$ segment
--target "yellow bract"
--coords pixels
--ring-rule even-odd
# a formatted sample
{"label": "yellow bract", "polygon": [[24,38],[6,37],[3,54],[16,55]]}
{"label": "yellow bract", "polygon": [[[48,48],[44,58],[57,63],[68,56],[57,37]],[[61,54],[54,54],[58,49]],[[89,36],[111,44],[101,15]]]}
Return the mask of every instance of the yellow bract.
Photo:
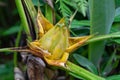
{"label": "yellow bract", "polygon": [[32,42],[28,42],[28,45],[34,55],[41,57],[43,57],[43,58],[48,64],[58,66],[65,66],[65,64],[69,56],[69,53],[73,52],[75,50],[79,47],[83,45],[91,36],[77,37],[70,37],[69,32],[68,26],[67,28],[65,24],[64,18],[63,18],[54,26],[42,15],[41,11],[38,11],[37,22],[39,29],[39,35],[38,33],[39,37],[37,40],[36,40]]}

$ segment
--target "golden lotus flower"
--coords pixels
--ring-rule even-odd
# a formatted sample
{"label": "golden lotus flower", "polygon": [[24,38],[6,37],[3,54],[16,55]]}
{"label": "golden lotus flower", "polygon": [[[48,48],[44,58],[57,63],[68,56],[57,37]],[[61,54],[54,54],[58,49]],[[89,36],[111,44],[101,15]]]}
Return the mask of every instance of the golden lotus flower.
{"label": "golden lotus flower", "polygon": [[28,46],[32,52],[32,54],[37,55],[35,56],[43,57],[43,58],[48,64],[58,66],[65,66],[66,61],[68,60],[69,54],[81,46],[90,38],[91,38],[91,36],[75,37],[70,37],[69,31],[68,27],[66,27],[64,18],[63,18],[54,26],[43,16],[40,10],[39,9],[37,19],[37,23],[39,27],[39,38],[36,40],[32,42],[28,42]]}

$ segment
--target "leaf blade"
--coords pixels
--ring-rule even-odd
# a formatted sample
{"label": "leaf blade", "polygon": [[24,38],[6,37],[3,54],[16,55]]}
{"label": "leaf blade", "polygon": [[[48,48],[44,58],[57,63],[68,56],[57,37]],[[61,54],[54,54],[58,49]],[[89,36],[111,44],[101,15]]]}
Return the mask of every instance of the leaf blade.
{"label": "leaf blade", "polygon": [[82,66],[86,68],[92,72],[93,73],[98,75],[98,73],[97,69],[94,64],[93,64],[88,60],[84,57],[77,54],[73,54],[73,56],[78,63]]}
{"label": "leaf blade", "polygon": [[[115,9],[114,0],[100,0],[102,1],[96,0],[89,0],[90,4],[90,20],[91,18],[90,23],[91,25],[90,30],[90,34],[94,34],[98,33],[100,35],[108,34],[110,31],[111,26],[114,19],[114,15]],[[105,43],[104,41],[98,41],[100,42],[91,43],[89,46],[89,52],[88,56],[89,54],[89,59],[97,66],[99,66],[99,62],[102,55],[104,51]]]}

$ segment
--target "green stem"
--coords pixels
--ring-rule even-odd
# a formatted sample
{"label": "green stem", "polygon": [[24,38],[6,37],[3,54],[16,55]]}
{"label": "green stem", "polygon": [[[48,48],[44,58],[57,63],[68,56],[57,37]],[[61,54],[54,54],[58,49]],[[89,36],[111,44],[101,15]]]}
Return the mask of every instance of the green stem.
{"label": "green stem", "polygon": [[26,34],[27,32],[28,38],[27,36],[28,40],[32,40],[31,35],[30,37],[30,32],[27,20],[23,6],[21,0],[15,0],[18,11],[22,22],[22,24],[24,27]]}
{"label": "green stem", "polygon": [[71,33],[75,36],[78,36],[70,29],[71,23],[73,20],[78,10],[77,8],[74,13],[70,18],[69,20],[68,27]]}
{"label": "green stem", "polygon": [[0,52],[15,52],[10,48],[2,48],[4,49],[0,49]]}
{"label": "green stem", "polygon": [[66,66],[67,67],[63,67],[64,69],[71,73],[76,75],[80,78],[87,80],[105,80],[105,79],[90,72],[81,67],[76,65],[71,62],[67,61]]}
{"label": "green stem", "polygon": [[69,25],[68,23],[70,29],[71,22],[73,21],[73,20],[78,10],[77,8],[74,13],[70,18],[69,21]]}
{"label": "green stem", "polygon": [[104,35],[98,36],[94,38],[89,39],[86,43],[88,43],[86,44],[90,43],[103,40],[108,39],[109,39],[113,38],[111,39],[116,38],[120,38],[120,34],[119,36],[120,32],[117,32],[115,33]]}
{"label": "green stem", "polygon": [[75,34],[69,27],[69,29],[73,36],[77,37],[79,35]]}
{"label": "green stem", "polygon": [[[20,46],[19,45],[21,34],[22,34],[23,26],[21,26],[16,39],[15,46],[16,47]],[[14,65],[16,68],[17,64],[17,52],[14,52],[14,56],[13,54],[14,58]]]}

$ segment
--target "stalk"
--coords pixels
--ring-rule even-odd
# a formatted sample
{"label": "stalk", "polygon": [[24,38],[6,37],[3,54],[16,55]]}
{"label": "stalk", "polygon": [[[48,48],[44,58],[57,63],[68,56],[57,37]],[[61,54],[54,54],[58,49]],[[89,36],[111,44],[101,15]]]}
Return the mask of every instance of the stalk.
{"label": "stalk", "polygon": [[[79,78],[81,78],[85,80],[105,80],[105,79],[90,72],[79,66],[78,66],[73,63],[69,61],[67,61],[66,66],[67,67],[62,67],[69,72],[70,72],[71,75],[75,76],[73,74],[74,74]],[[72,73],[72,74],[71,74],[71,73]]]}
{"label": "stalk", "polygon": [[13,50],[9,48],[2,48],[4,49],[0,49],[0,52],[13,52]]}
{"label": "stalk", "polygon": [[30,42],[32,39],[30,35],[30,32],[27,20],[24,9],[22,4],[22,0],[15,0],[18,11],[21,19],[22,24],[24,27],[24,29],[28,36],[27,37]]}
{"label": "stalk", "polygon": [[120,34],[119,36],[120,32],[116,32],[116,33],[109,34],[98,36],[92,38],[87,41],[86,44],[98,41],[109,39],[120,38]]}
{"label": "stalk", "polygon": [[[15,46],[16,47],[20,46],[19,45],[21,34],[22,34],[23,26],[21,26],[16,39]],[[14,56],[13,54],[14,61],[13,59],[14,63],[15,68],[17,65],[17,52],[14,52]]]}

